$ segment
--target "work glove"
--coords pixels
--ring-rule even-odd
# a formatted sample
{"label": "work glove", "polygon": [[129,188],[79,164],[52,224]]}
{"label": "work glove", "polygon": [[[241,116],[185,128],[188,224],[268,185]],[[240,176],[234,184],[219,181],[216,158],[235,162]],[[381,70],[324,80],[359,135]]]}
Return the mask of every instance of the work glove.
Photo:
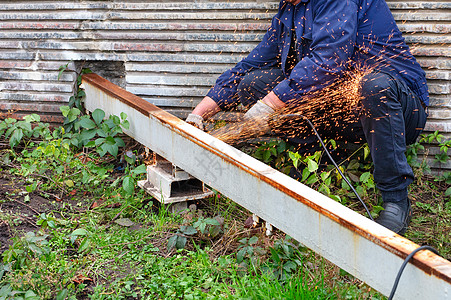
{"label": "work glove", "polygon": [[273,108],[261,101],[259,101],[251,107],[244,115],[244,119],[248,122],[252,121],[252,127],[259,135],[267,133],[270,131],[270,127],[268,121],[271,114],[275,112]]}
{"label": "work glove", "polygon": [[189,114],[185,121],[185,122],[189,123],[189,124],[194,126],[201,130],[204,130],[203,122],[204,120],[202,116],[194,114],[190,113],[192,114]]}
{"label": "work glove", "polygon": [[232,123],[211,132],[211,135],[229,144],[238,144],[243,141],[266,134],[270,131],[270,127],[268,121],[271,115],[275,111],[271,107],[261,101],[258,101],[245,113],[242,121],[236,123]]}

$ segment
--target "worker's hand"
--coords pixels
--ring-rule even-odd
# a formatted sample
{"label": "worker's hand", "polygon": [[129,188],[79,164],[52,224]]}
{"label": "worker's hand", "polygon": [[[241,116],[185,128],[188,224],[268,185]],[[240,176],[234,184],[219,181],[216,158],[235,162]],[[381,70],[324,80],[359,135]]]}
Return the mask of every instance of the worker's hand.
{"label": "worker's hand", "polygon": [[271,114],[274,113],[274,109],[269,106],[262,101],[259,101],[251,107],[244,115],[245,121],[252,121],[252,126],[254,130],[259,132],[259,135],[264,134],[270,131],[270,127],[268,123],[268,119]]}
{"label": "worker's hand", "polygon": [[278,96],[273,92],[272,91],[266,95],[261,101],[271,107],[272,109],[277,110],[282,108],[286,106],[286,103],[280,100]]}
{"label": "worker's hand", "polygon": [[190,113],[192,114],[189,114],[185,121],[190,124],[196,127],[201,130],[204,130],[203,120],[204,122],[204,120],[202,116],[196,114]]}

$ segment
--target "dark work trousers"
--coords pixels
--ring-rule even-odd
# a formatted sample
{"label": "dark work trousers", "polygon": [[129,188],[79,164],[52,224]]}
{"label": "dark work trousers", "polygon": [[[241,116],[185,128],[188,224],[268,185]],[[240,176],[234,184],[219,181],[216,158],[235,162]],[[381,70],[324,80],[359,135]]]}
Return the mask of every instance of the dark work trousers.
{"label": "dark work trousers", "polygon": [[[353,116],[354,120],[347,121],[343,124],[336,123],[336,128],[323,130],[317,128],[323,138],[330,138],[343,137],[348,142],[359,142],[365,139],[369,146],[374,165],[374,178],[385,202],[396,202],[406,199],[408,185],[413,182],[414,176],[405,156],[406,146],[414,142],[422,131],[426,122],[427,115],[421,101],[410,89],[403,80],[398,79],[387,73],[381,72],[373,72],[364,77],[361,84],[362,99],[359,108]],[[238,99],[243,105],[248,107],[264,97],[285,77],[280,69],[255,70],[247,74],[238,86]],[[290,138],[291,142],[302,145],[307,149],[315,147],[318,143],[316,136],[309,135]]]}

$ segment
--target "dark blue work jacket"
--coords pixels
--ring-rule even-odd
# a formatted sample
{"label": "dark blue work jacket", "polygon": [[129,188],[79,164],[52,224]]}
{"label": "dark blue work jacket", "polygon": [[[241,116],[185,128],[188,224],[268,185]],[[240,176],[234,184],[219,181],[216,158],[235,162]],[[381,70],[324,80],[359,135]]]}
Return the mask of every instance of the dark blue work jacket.
{"label": "dark blue work jacket", "polygon": [[[278,67],[284,71],[286,78],[275,87],[273,91],[282,101],[301,100],[304,94],[325,86],[350,68],[371,68],[388,72],[394,76],[403,79],[427,106],[429,102],[428,90],[424,72],[410,52],[401,34],[387,5],[384,0],[303,0],[296,6],[281,0],[279,9],[263,39],[251,53],[233,68],[222,74],[207,95],[220,104],[234,98],[240,81],[246,73],[255,69]],[[292,39],[290,34],[294,25],[296,36],[296,50],[299,61],[290,73],[286,68],[286,61]]]}

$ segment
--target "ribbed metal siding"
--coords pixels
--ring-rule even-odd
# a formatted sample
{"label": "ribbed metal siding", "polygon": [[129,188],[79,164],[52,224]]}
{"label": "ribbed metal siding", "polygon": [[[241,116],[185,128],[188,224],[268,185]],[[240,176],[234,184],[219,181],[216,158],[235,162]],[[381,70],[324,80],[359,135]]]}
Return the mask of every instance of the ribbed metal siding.
{"label": "ribbed metal siding", "polygon": [[428,86],[430,91],[431,103],[429,110],[429,117],[426,130],[431,131],[438,130],[442,132],[451,133],[451,37],[451,2],[421,2],[387,1],[400,28],[413,53],[426,72],[428,81]]}
{"label": "ribbed metal siding", "polygon": [[[387,1],[391,10],[413,53],[425,71],[427,76],[430,95],[429,117],[425,129],[425,133],[429,133],[437,130],[444,134],[447,138],[451,138],[451,18],[451,1],[430,2],[418,1]],[[434,172],[438,172],[451,169],[451,163],[440,164],[434,161],[434,156],[441,150],[437,147],[429,147],[427,150],[428,156],[426,160],[428,164]]]}
{"label": "ribbed metal siding", "polygon": [[196,105],[222,72],[236,63],[257,44],[262,37],[279,3],[272,1],[247,1],[217,2],[210,1],[160,2],[123,1],[119,3],[108,1],[55,1],[51,2],[31,1],[2,1],[0,7],[0,110],[16,109],[18,114],[40,112],[46,121],[58,121],[59,106],[65,103],[71,95],[74,73],[67,73],[57,81],[58,68],[70,61],[122,61],[125,65],[125,75],[126,89],[160,106],[188,108]]}
{"label": "ribbed metal siding", "polygon": [[[125,63],[125,88],[158,105],[165,107],[176,107],[188,109],[196,104],[208,90],[219,74],[236,63],[258,43],[266,29],[271,17],[277,9],[278,1],[180,1],[167,3],[151,1],[124,1],[120,2],[104,1],[1,1],[0,8],[0,110],[16,109],[19,113],[41,112],[47,121],[58,121],[59,106],[67,101],[72,92],[73,73],[67,73],[57,81],[58,67],[70,61],[119,61]],[[419,62],[426,69],[431,95],[430,116],[427,129],[451,133],[451,46],[451,6],[451,2],[397,1],[387,1],[399,25]]]}

